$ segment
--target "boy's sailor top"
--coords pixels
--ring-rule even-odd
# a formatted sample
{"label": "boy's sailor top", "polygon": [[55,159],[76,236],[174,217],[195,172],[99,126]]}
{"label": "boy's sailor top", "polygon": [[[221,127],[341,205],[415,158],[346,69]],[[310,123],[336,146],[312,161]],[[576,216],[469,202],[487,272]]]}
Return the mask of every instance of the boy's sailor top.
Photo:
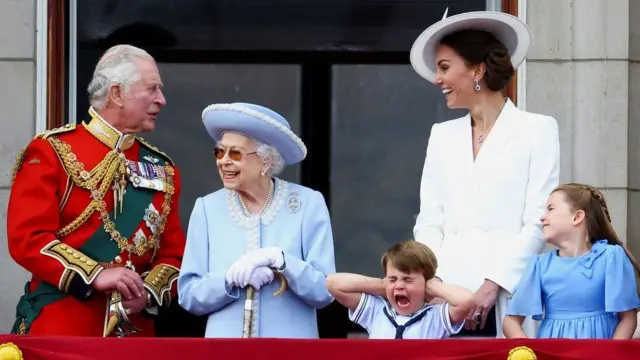
{"label": "boy's sailor top", "polygon": [[443,339],[458,333],[462,328],[464,322],[452,326],[449,314],[449,304],[427,305],[409,316],[400,315],[395,311],[388,301],[378,296],[367,294],[362,294],[359,304],[354,311],[349,311],[350,320],[366,329],[370,339]]}

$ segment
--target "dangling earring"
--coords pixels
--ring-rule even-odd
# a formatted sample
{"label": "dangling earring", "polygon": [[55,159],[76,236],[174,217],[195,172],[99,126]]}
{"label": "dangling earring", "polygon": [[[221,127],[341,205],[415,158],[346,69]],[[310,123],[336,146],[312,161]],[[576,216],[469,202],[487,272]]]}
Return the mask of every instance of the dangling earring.
{"label": "dangling earring", "polygon": [[474,79],[473,81],[475,86],[475,90],[478,91],[482,90],[481,89],[481,88],[477,79]]}

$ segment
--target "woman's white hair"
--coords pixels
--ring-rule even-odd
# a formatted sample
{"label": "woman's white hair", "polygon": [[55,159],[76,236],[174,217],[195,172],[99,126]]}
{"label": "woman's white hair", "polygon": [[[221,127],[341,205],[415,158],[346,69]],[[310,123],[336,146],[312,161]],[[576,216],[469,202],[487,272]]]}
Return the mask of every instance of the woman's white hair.
{"label": "woman's white hair", "polygon": [[125,94],[129,93],[131,85],[139,81],[141,76],[136,62],[140,60],[153,60],[152,56],[144,50],[130,45],[116,45],[106,51],[96,66],[93,76],[87,90],[91,106],[97,110],[104,108],[107,102],[107,95],[110,84],[118,84],[123,86]]}
{"label": "woman's white hair", "polygon": [[273,147],[254,139],[257,146],[257,155],[264,161],[270,160],[271,165],[266,175],[271,176],[276,176],[280,174],[283,170],[285,166],[284,160],[280,152]]}

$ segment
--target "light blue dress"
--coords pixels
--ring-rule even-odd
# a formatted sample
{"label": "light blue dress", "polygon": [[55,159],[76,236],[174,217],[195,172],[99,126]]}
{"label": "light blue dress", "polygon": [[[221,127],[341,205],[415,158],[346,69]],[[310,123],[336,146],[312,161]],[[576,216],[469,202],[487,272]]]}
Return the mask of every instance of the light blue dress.
{"label": "light blue dress", "polygon": [[226,286],[225,275],[228,268],[245,253],[260,247],[279,247],[284,251],[286,267],[282,272],[288,282],[288,289],[280,296],[272,296],[281,286],[277,276],[271,284],[262,287],[253,303],[253,337],[308,338],[318,338],[316,311],[331,303],[333,299],[326,287],[326,275],[335,273],[334,246],[328,209],[321,193],[299,185],[276,179],[273,201],[262,216],[248,215],[243,211],[236,192],[223,189],[197,199],[189,223],[186,248],[178,281],[179,303],[186,310],[195,315],[208,315],[205,338],[242,338],[245,295],[245,290]]}
{"label": "light blue dress", "polygon": [[542,320],[537,338],[604,339],[612,338],[618,324],[618,313],[633,309],[640,308],[634,267],[622,247],[617,245],[609,245],[606,240],[601,240],[593,244],[589,253],[579,257],[561,257],[554,251],[538,255],[529,263],[508,306],[507,315],[531,316],[536,320]]}

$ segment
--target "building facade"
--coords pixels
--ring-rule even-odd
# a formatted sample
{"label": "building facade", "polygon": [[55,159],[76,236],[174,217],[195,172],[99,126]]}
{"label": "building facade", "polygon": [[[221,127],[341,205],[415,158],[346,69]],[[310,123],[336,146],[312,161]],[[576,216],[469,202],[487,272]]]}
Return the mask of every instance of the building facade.
{"label": "building facade", "polygon": [[[213,169],[208,137],[201,127],[199,113],[212,102],[248,101],[262,103],[278,110],[289,119],[295,132],[300,133],[311,151],[304,164],[286,170],[283,177],[318,189],[325,195],[333,216],[338,270],[378,274],[378,256],[390,243],[411,237],[411,228],[419,205],[418,186],[430,125],[460,115],[447,109],[438,90],[418,77],[408,64],[408,49],[419,31],[440,18],[447,3],[428,0],[421,12],[408,2],[405,7],[371,1],[372,6],[341,13],[338,2],[313,13],[326,16],[328,27],[303,17],[304,9],[263,15],[294,29],[260,27],[258,18],[247,16],[246,8],[256,5],[245,0],[245,8],[214,8],[203,14],[187,8],[150,11],[132,1],[106,9],[104,1],[51,1],[0,1],[0,109],[0,241],[6,243],[6,207],[10,189],[10,178],[16,154],[37,133],[55,125],[84,120],[88,104],[85,89],[98,56],[111,44],[121,42],[139,44],[157,57],[169,101],[155,132],[144,137],[168,152],[182,169],[186,183],[180,211],[185,229],[194,199],[221,186]],[[509,91],[524,110],[552,115],[559,121],[561,141],[561,182],[586,182],[602,189],[607,199],[614,227],[636,257],[640,257],[640,225],[631,215],[640,211],[640,25],[629,20],[640,14],[640,3],[628,0],[464,0],[451,5],[448,14],[483,9],[507,11],[527,20],[535,37],[527,61],[518,70],[517,82]],[[0,247],[0,333],[9,331],[28,274],[12,261],[5,246]],[[345,313],[337,308],[324,317],[346,323]],[[326,330],[327,337],[340,336]],[[68,44],[61,51],[58,43]]]}

